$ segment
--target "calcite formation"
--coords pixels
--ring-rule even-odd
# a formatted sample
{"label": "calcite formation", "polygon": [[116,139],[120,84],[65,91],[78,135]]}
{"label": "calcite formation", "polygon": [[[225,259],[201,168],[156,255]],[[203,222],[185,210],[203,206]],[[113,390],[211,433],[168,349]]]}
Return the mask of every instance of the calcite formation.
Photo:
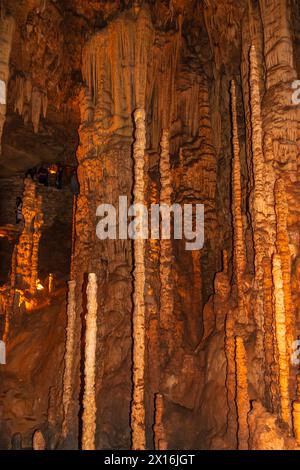
{"label": "calcite formation", "polygon": [[290,397],[289,392],[289,363],[287,349],[286,318],[284,300],[284,294],[282,270],[281,260],[279,255],[275,254],[273,258],[273,267],[274,299],[275,320],[276,330],[276,337],[278,354],[279,372],[280,400],[282,420],[290,426],[291,422]]}
{"label": "calcite formation", "polygon": [[154,446],[156,450],[166,450],[167,448],[166,434],[165,431],[163,419],[164,419],[164,400],[163,395],[159,394],[158,393],[155,397],[155,413],[154,436]]}
{"label": "calcite formation", "polygon": [[236,400],[238,423],[238,450],[247,450],[249,446],[248,439],[249,441],[248,414],[250,410],[250,406],[248,388],[248,371],[246,353],[244,343],[242,337],[237,337],[235,342],[236,346],[235,354],[236,368]]}
{"label": "calcite formation", "polygon": [[67,316],[66,342],[63,387],[63,414],[62,433],[65,438],[67,437],[69,430],[69,426],[72,402],[72,391],[73,367],[74,345],[75,334],[76,316],[76,303],[75,292],[76,282],[72,280],[68,282],[68,293]]}
{"label": "calcite formation", "polygon": [[[253,450],[294,449],[300,446],[300,390],[298,346],[300,310],[299,160],[300,150],[300,60],[300,18],[298,2],[281,0],[240,1],[238,6],[231,0],[158,0],[94,1],[70,0],[18,2],[7,0],[1,2],[0,29],[0,135],[2,142],[0,173],[0,323],[2,339],[8,342],[8,363],[0,369],[0,448],[25,447],[57,449],[248,449]],[[170,219],[170,237],[164,235],[168,225],[160,214],[158,227],[151,227],[158,204],[170,211],[175,203],[178,211],[193,204],[192,229],[196,231],[195,205],[204,204],[204,245],[187,251],[185,237],[174,237],[174,214]],[[32,167],[48,167],[49,186],[40,185]],[[23,194],[23,221],[14,227],[15,200]],[[59,214],[52,211],[52,197],[60,201]]]}
{"label": "calcite formation", "polygon": [[86,323],[85,346],[85,358],[84,381],[83,412],[82,420],[83,424],[82,433],[82,450],[95,450],[96,415],[95,373],[96,363],[96,350],[97,328],[97,276],[92,272],[89,276],[87,290],[87,306]]}
{"label": "calcite formation", "polygon": [[145,126],[145,111],[138,108],[134,114],[136,129],[135,140],[133,152],[135,177],[134,192],[134,203],[138,211],[141,211],[139,226],[135,226],[134,246],[135,268],[133,275],[134,279],[133,320],[133,393],[133,398],[131,414],[132,442],[133,449],[138,450],[144,450],[146,445],[145,428],[145,411],[144,407],[145,393],[145,307],[144,299],[145,293],[145,242],[143,237],[144,223],[144,217],[142,211],[145,198],[144,181],[144,158],[146,141]]}

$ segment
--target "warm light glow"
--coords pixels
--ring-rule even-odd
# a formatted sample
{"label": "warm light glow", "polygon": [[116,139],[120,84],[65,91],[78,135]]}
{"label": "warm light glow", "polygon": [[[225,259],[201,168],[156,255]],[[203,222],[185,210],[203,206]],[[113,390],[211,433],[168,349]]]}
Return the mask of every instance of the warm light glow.
{"label": "warm light glow", "polygon": [[52,166],[48,167],[48,172],[51,174],[56,174],[57,172],[57,166],[55,165],[50,165]]}
{"label": "warm light glow", "polygon": [[38,291],[40,291],[44,289],[44,286],[42,285],[40,280],[38,278],[36,282],[36,287]]}

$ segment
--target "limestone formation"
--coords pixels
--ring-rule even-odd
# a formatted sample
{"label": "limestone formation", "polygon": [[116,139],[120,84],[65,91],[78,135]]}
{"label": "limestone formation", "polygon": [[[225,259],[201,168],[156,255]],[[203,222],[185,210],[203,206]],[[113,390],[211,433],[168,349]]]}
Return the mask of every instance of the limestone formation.
{"label": "limestone formation", "polygon": [[97,335],[97,280],[96,276],[93,272],[89,277],[87,289],[87,306],[86,323],[85,346],[85,353],[84,376],[85,380],[84,385],[83,408],[83,414],[82,419],[83,423],[82,432],[82,450],[95,450],[96,417],[96,403],[95,380],[96,357]]}
{"label": "limestone formation", "polygon": [[[299,177],[300,151],[300,15],[298,1],[270,0],[235,2],[231,0],[30,0],[26,1],[4,0],[0,2],[0,136],[2,141],[0,168],[0,332],[4,343],[0,348],[0,389],[0,448],[99,449],[209,449],[290,450],[300,448],[300,377],[298,368],[300,327],[300,181]],[[201,233],[194,206],[204,205],[204,244],[194,250],[186,249],[187,233],[174,238],[172,204],[179,210],[193,205],[192,229]],[[170,240],[166,234],[168,223],[151,226],[159,203],[171,211]],[[17,224],[20,213],[19,196],[23,203],[23,220]]]}
{"label": "limestone formation", "polygon": [[234,263],[236,280],[238,292],[239,317],[239,321],[243,323],[247,322],[246,313],[244,308],[243,289],[243,276],[245,272],[246,266],[245,243],[243,230],[242,207],[241,180],[240,154],[239,137],[238,133],[237,116],[236,91],[235,82],[232,80],[231,87],[232,124],[233,128],[233,151],[234,155],[232,167],[233,206],[232,209],[234,221]]}
{"label": "limestone formation", "polygon": [[158,393],[155,397],[155,413],[154,436],[154,446],[156,450],[166,450],[167,448],[166,434],[165,431],[163,419],[164,413],[164,400],[163,395],[159,394]]}
{"label": "limestone formation", "polygon": [[12,45],[13,37],[15,29],[15,22],[12,16],[9,16],[2,12],[0,20],[0,43],[1,49],[0,72],[0,138],[0,154],[1,152],[1,144],[4,124],[6,115],[7,101],[7,91],[10,73],[9,65]]}
{"label": "limestone formation", "polygon": [[[134,299],[133,322],[133,397],[131,413],[132,448],[136,450],[142,450],[146,447],[145,424],[145,392],[144,388],[145,366],[145,305],[144,301],[145,291],[145,241],[142,236],[143,225],[138,227],[134,244]],[[145,111],[142,109],[136,109],[134,116],[136,128],[134,148],[133,152],[135,177],[134,192],[134,204],[144,204],[145,193],[144,186],[144,161],[146,140],[145,129]],[[145,220],[142,219],[142,225]]]}
{"label": "limestone formation", "polygon": [[41,230],[43,223],[42,200],[41,196],[38,196],[36,203],[36,214],[34,220],[34,228],[32,249],[31,264],[31,272],[30,293],[35,294],[37,289],[38,273],[39,250],[39,246],[40,240],[42,235]]}
{"label": "limestone formation", "polygon": [[275,207],[277,223],[276,225],[277,231],[276,243],[277,251],[281,259],[281,263],[284,297],[284,303],[286,323],[287,347],[287,352],[291,352],[291,345],[294,340],[295,335],[294,330],[294,309],[292,304],[291,285],[291,255],[289,245],[289,238],[287,226],[288,214],[288,209],[285,186],[282,179],[278,179],[275,186]]}
{"label": "limestone formation", "polygon": [[274,293],[274,306],[276,330],[276,337],[278,353],[279,373],[280,396],[281,412],[281,419],[290,426],[291,422],[291,414],[290,405],[291,407],[289,392],[289,364],[286,334],[286,321],[284,299],[283,279],[280,255],[275,254],[273,258],[273,267],[272,271],[273,275]]}
{"label": "limestone formation", "polygon": [[249,447],[249,435],[248,418],[248,414],[250,410],[250,404],[248,390],[248,373],[247,360],[245,348],[243,340],[241,337],[236,337],[236,349],[235,353],[236,369],[236,400],[238,423],[238,450],[247,450]]}
{"label": "limestone formation", "polygon": [[76,303],[75,292],[76,282],[72,280],[68,282],[68,294],[67,317],[66,342],[65,355],[64,362],[65,360],[64,368],[63,391],[63,418],[62,433],[65,438],[67,437],[69,431],[70,421],[70,415],[72,411],[73,374],[74,354],[75,325],[76,315]]}
{"label": "limestone formation", "polygon": [[236,401],[235,403],[236,393],[236,372],[235,349],[235,342],[234,319],[232,312],[228,312],[226,320],[225,337],[225,351],[227,364],[226,377],[227,403],[228,410],[227,415],[227,433],[231,442],[236,446],[237,424]]}
{"label": "limestone formation", "polygon": [[[160,254],[160,281],[161,285],[160,300],[160,326],[166,333],[168,347],[171,347],[174,333],[173,322],[173,297],[172,264],[172,243],[171,239],[167,239],[166,234],[162,233],[167,227],[162,226],[161,229]],[[160,180],[161,184],[160,199],[160,204],[169,207],[172,205],[172,189],[170,177],[171,171],[170,165],[169,142],[169,131],[164,130],[162,136],[161,144],[160,167]]]}
{"label": "limestone formation", "polygon": [[264,347],[265,353],[266,375],[265,379],[267,400],[269,408],[276,411],[278,408],[278,404],[277,400],[278,394],[278,385],[279,379],[276,364],[277,364],[276,355],[276,342],[275,321],[273,307],[273,289],[272,268],[271,259],[267,257],[263,258],[264,278],[263,282],[264,288]]}
{"label": "limestone formation", "polygon": [[33,446],[33,450],[38,451],[42,451],[46,449],[46,445],[44,437],[41,431],[40,430],[36,430],[33,435],[33,440],[32,444]]}

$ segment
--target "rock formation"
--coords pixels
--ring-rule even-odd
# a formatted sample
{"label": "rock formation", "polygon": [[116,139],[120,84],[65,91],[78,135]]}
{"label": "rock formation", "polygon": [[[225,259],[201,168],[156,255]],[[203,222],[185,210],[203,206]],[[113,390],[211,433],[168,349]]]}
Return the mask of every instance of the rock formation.
{"label": "rock formation", "polygon": [[[3,0],[0,4],[0,129],[1,145],[0,178],[0,336],[7,344],[7,361],[0,369],[0,448],[99,449],[296,449],[300,444],[300,387],[297,339],[300,335],[300,181],[299,177],[300,133],[300,15],[297,1],[273,0],[240,0],[238,8],[232,0],[103,0],[27,1]],[[204,213],[204,242],[192,250],[187,249],[203,230],[197,216]],[[16,198],[23,201],[23,222],[15,223]],[[177,218],[182,214],[182,238]]]}

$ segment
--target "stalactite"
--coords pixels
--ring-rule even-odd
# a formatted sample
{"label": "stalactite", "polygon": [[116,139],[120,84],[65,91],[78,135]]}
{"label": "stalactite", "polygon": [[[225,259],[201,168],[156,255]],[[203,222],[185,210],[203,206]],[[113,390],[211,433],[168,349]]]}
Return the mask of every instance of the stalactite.
{"label": "stalactite", "polygon": [[267,189],[264,183],[265,175],[264,157],[263,152],[261,107],[260,88],[260,75],[255,46],[252,45],[250,51],[250,101],[251,117],[252,139],[252,148],[253,162],[252,162],[254,185],[253,191],[250,197],[250,208],[252,223],[254,250],[255,284],[257,295],[255,305],[253,311],[257,329],[256,340],[256,348],[257,356],[264,360],[263,355],[263,325],[264,321],[263,304],[263,258],[268,255],[271,256],[274,249],[272,241],[272,235],[265,202],[267,198]]}
{"label": "stalactite", "polygon": [[226,321],[225,334],[225,350],[227,365],[226,381],[228,413],[227,414],[227,431],[228,439],[232,444],[235,449],[236,446],[237,423],[236,406],[235,400],[236,388],[236,375],[235,352],[235,340],[234,325],[235,327],[234,316],[230,310],[227,315]]}
{"label": "stalactite", "polygon": [[82,450],[95,450],[96,418],[96,402],[95,379],[96,356],[97,334],[97,310],[98,306],[97,301],[97,279],[95,273],[89,274],[89,279],[87,289],[87,307],[86,324],[85,347],[85,362],[84,369],[85,381],[83,403],[83,415],[82,419],[83,423],[82,432]]}
{"label": "stalactite", "polygon": [[0,154],[1,152],[1,144],[2,136],[6,113],[7,101],[7,90],[9,78],[9,65],[12,43],[14,33],[15,29],[15,22],[13,18],[4,14],[0,19],[0,48],[1,52],[0,71],[1,100],[0,101]]}
{"label": "stalactite", "polygon": [[167,450],[167,443],[165,429],[163,420],[164,414],[164,397],[160,394],[156,394],[155,399],[155,413],[154,436],[154,445],[156,450]]}
{"label": "stalactite", "polygon": [[75,294],[76,282],[72,280],[68,282],[68,294],[67,317],[66,342],[66,346],[64,362],[65,362],[64,368],[63,389],[63,417],[62,432],[64,439],[68,435],[72,410],[71,408],[73,385],[72,380],[73,374],[74,346],[76,318],[76,301]]}
{"label": "stalactite", "polygon": [[[134,241],[134,300],[133,323],[133,397],[131,413],[132,447],[135,451],[145,449],[146,445],[145,426],[145,407],[144,403],[145,395],[145,386],[144,382],[145,372],[145,306],[144,302],[145,288],[145,241],[141,238],[137,237]],[[134,114],[135,125],[136,127],[134,148],[133,152],[135,181],[134,188],[134,204],[144,204],[145,193],[144,182],[144,156],[146,143],[145,124],[145,111],[142,109],[137,109]]]}
{"label": "stalactite", "polygon": [[34,128],[34,132],[38,133],[41,115],[46,119],[48,106],[48,98],[47,91],[43,89],[40,89],[33,85],[31,77],[27,75],[17,75],[14,81],[15,90],[14,111],[19,113],[22,117],[25,124],[26,124],[31,120]]}
{"label": "stalactite", "polygon": [[40,118],[42,110],[42,96],[40,92],[40,91],[35,88],[34,87],[32,94],[32,121],[35,133],[38,133],[39,127]]}
{"label": "stalactite", "polygon": [[278,179],[275,185],[275,207],[277,223],[277,234],[276,243],[277,251],[280,256],[283,282],[284,301],[286,324],[287,346],[287,353],[289,354],[291,350],[291,346],[294,339],[294,311],[292,303],[291,286],[291,256],[289,246],[289,237],[287,224],[288,214],[288,207],[285,186],[282,179]]}
{"label": "stalactite", "polygon": [[231,88],[232,121],[233,137],[233,150],[234,154],[232,168],[232,195],[233,201],[232,205],[234,232],[234,265],[236,281],[238,292],[239,321],[242,323],[247,323],[247,318],[246,311],[244,307],[243,288],[243,277],[245,272],[246,266],[245,243],[243,230],[242,207],[241,175],[240,154],[240,149],[238,131],[237,114],[236,91],[235,81],[231,81]]}
{"label": "stalactite", "polygon": [[31,294],[35,294],[37,289],[38,270],[39,252],[39,245],[42,233],[41,232],[41,228],[43,224],[42,201],[42,197],[38,195],[37,199],[36,210],[36,215],[34,221],[33,246],[32,244],[31,270],[31,277],[30,290]]}
{"label": "stalactite", "polygon": [[[153,398],[158,392],[160,388],[161,377],[160,358],[159,331],[159,300],[158,296],[159,290],[159,255],[160,245],[159,240],[150,238],[146,242],[146,292],[145,307],[146,329],[146,355],[145,362],[147,366],[145,380],[148,381],[149,385],[146,395],[148,404],[148,411],[153,417],[155,405]],[[147,155],[145,174],[146,195],[148,193],[148,209],[150,214],[152,205],[159,203],[159,194],[158,181],[151,179],[149,168],[149,155]]]}
{"label": "stalactite", "polygon": [[264,289],[264,345],[266,369],[265,376],[267,401],[268,407],[273,411],[277,410],[278,406],[278,386],[279,378],[275,371],[275,367],[277,370],[277,365],[275,343],[274,341],[276,340],[274,326],[275,328],[272,299],[273,289],[271,259],[267,257],[263,258],[264,278],[264,283],[263,281]]}
{"label": "stalactite", "polygon": [[235,353],[236,371],[236,402],[238,421],[238,450],[247,450],[248,448],[249,433],[248,420],[248,414],[250,410],[250,404],[248,392],[248,381],[247,360],[245,348],[243,340],[241,337],[236,337],[236,349]]}
{"label": "stalactite", "polygon": [[[174,312],[173,284],[172,277],[172,266],[173,262],[172,243],[171,239],[164,240],[161,236],[160,247],[160,279],[161,283],[160,302],[160,324],[162,329],[165,330],[167,343],[167,350],[171,351],[174,338],[173,318]],[[169,208],[172,204],[172,196],[171,173],[169,147],[169,131],[164,129],[161,140],[160,171],[161,190],[160,195],[160,203],[168,206]]]}
{"label": "stalactite", "polygon": [[275,254],[273,257],[273,268],[274,300],[277,346],[278,350],[279,372],[280,393],[281,413],[282,420],[290,426],[291,417],[290,416],[289,380],[289,363],[287,351],[286,336],[286,323],[284,301],[283,281],[282,276],[281,260],[279,255]]}

